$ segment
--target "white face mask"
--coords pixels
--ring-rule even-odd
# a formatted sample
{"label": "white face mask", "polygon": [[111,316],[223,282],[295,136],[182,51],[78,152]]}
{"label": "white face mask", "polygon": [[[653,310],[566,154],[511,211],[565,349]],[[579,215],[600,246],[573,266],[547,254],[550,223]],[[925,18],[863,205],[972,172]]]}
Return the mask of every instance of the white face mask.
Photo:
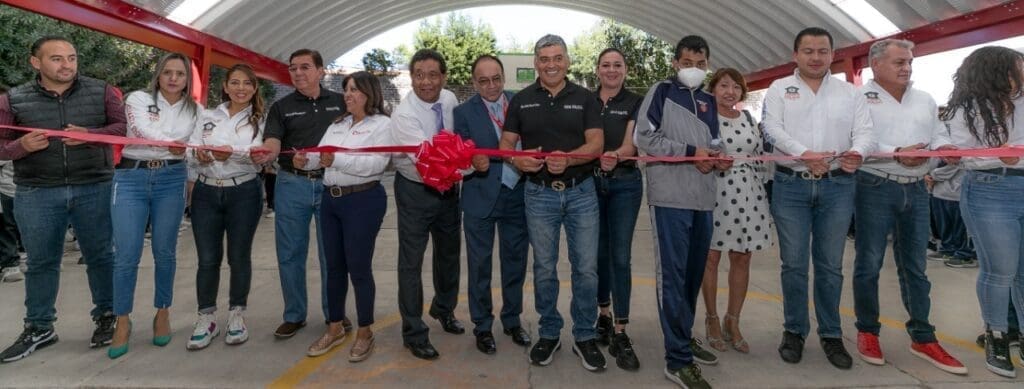
{"label": "white face mask", "polygon": [[678,69],[677,76],[680,82],[685,86],[692,89],[701,85],[704,80],[706,75],[705,71],[695,67],[689,67],[689,68]]}

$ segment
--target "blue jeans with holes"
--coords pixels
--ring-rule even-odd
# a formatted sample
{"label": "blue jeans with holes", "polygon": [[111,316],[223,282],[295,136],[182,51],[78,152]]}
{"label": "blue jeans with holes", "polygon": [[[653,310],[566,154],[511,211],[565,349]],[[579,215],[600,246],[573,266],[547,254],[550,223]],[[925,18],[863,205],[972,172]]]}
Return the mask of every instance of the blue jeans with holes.
{"label": "blue jeans with holes", "polygon": [[810,331],[808,304],[808,275],[810,264],[814,265],[814,295],[813,299],[818,326],[818,336],[824,338],[839,338],[842,334],[839,307],[843,282],[842,265],[846,235],[854,210],[855,182],[851,175],[828,177],[818,180],[808,180],[776,172],[772,191],[771,212],[776,224],[782,263],[781,275],[784,309],[784,330],[806,337]]}
{"label": "blue jeans with holes", "polygon": [[557,306],[560,285],[557,272],[560,231],[565,226],[571,272],[572,294],[570,310],[573,323],[572,334],[576,342],[587,341],[596,337],[595,327],[597,318],[597,245],[599,236],[598,221],[599,216],[598,203],[593,179],[587,180],[561,192],[528,181],[525,185],[525,205],[529,239],[534,253],[534,270],[535,306],[539,316],[539,337],[547,339],[558,339],[564,323]]}
{"label": "blue jeans with holes", "polygon": [[600,306],[606,306],[614,301],[613,312],[616,323],[625,324],[629,323],[631,288],[631,246],[639,209],[642,201],[643,189],[642,176],[639,169],[634,168],[629,172],[613,178],[595,176],[600,210],[600,229],[598,253],[598,302]]}
{"label": "blue jeans with holes", "polygon": [[111,216],[118,222],[113,224],[113,232],[115,252],[114,271],[114,314],[120,316],[132,313],[139,265],[142,254],[147,223],[152,225],[152,252],[154,259],[154,308],[169,308],[172,303],[174,278],[176,269],[176,249],[179,230],[185,206],[185,183],[187,171],[185,162],[156,169],[116,169],[114,179],[114,192],[111,204]]}
{"label": "blue jeans with holes", "polygon": [[1024,204],[1019,197],[1024,191],[1024,177],[1000,175],[971,171],[963,178],[960,207],[966,226],[974,241],[979,260],[980,269],[976,286],[983,319],[988,329],[1005,332],[1009,330],[1008,307],[1012,303],[1016,309],[1018,323],[1024,323]]}
{"label": "blue jeans with holes", "polygon": [[320,266],[321,292],[321,307],[325,318],[329,317],[326,291],[327,270],[321,237],[320,207],[324,188],[322,180],[305,178],[286,171],[278,171],[275,189],[274,207],[275,213],[275,241],[284,306],[283,320],[292,323],[305,322],[307,315],[307,302],[306,269],[310,239],[309,226],[311,219],[315,221],[317,240],[317,255]]}
{"label": "blue jeans with holes", "polygon": [[906,324],[906,329],[913,341],[919,343],[935,342],[934,327],[929,322],[931,285],[926,275],[926,252],[929,233],[929,196],[923,180],[914,183],[902,184],[865,172],[858,172],[856,195],[856,251],[853,284],[857,330],[878,335],[880,330],[878,284],[879,277],[888,244],[888,234],[893,233],[893,251],[903,304],[910,317]]}
{"label": "blue jeans with holes", "polygon": [[18,186],[14,202],[14,213],[27,255],[25,281],[26,324],[39,328],[52,328],[56,315],[55,304],[59,288],[61,259],[63,254],[64,238],[69,222],[75,230],[87,268],[87,277],[94,307],[91,312],[93,319],[112,310],[112,280],[113,252],[111,242],[111,181],[93,184],[46,187]]}

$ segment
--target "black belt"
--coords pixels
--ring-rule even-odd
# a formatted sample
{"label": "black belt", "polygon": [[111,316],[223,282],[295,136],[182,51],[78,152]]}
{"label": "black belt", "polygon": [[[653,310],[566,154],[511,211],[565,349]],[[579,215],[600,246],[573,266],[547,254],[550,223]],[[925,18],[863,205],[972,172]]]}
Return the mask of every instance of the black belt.
{"label": "black belt", "polygon": [[332,197],[340,197],[351,194],[366,191],[374,188],[379,185],[379,181],[372,181],[366,183],[358,184],[347,186],[327,186],[326,188],[329,192]]}
{"label": "black belt", "polygon": [[638,170],[638,168],[634,166],[620,166],[615,167],[612,171],[604,171],[599,167],[595,167],[594,171],[594,175],[599,177],[610,178],[618,178],[623,176],[635,174]]}
{"label": "black belt", "polygon": [[573,188],[575,186],[585,182],[592,176],[588,174],[583,174],[572,178],[550,179],[550,178],[546,180],[532,177],[528,179],[531,183],[550,188],[556,191],[562,191]]}
{"label": "black belt", "polygon": [[156,160],[138,160],[122,157],[120,163],[115,167],[118,169],[136,169],[138,168],[155,169],[178,164],[183,162],[183,159]]}
{"label": "black belt", "polygon": [[975,171],[980,172],[997,175],[1014,176],[1024,176],[1024,169],[1008,168],[991,168],[993,169],[977,170]]}
{"label": "black belt", "polygon": [[291,173],[295,175],[305,177],[309,179],[323,179],[323,170],[305,170],[297,169],[293,167],[281,167],[285,171]]}
{"label": "black belt", "polygon": [[825,178],[829,178],[841,176],[851,175],[851,173],[845,171],[840,168],[835,169],[821,175],[817,175],[813,174],[808,171],[796,171],[784,166],[776,165],[776,172],[808,180],[819,180]]}

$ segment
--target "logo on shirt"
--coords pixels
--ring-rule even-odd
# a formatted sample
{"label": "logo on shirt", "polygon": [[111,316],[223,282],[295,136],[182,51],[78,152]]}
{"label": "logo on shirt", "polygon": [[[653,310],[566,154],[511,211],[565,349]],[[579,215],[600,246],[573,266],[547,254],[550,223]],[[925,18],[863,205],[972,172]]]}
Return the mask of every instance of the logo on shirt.
{"label": "logo on shirt", "polygon": [[147,108],[148,115],[150,119],[150,120],[155,121],[159,119],[159,114],[160,110],[158,106],[154,104],[153,105],[149,105]]}
{"label": "logo on shirt", "polygon": [[629,112],[628,111],[620,110],[609,110],[608,113],[613,115],[617,115],[628,116],[629,114]]}
{"label": "logo on shirt", "polygon": [[799,92],[799,88],[795,86],[790,86],[785,88],[785,91],[784,98],[791,100],[795,100],[800,98]]}
{"label": "logo on shirt", "polygon": [[865,97],[866,97],[867,103],[874,104],[879,104],[882,102],[881,101],[879,97],[879,93],[875,91],[869,91],[864,93]]}
{"label": "logo on shirt", "polygon": [[297,112],[291,112],[287,113],[283,116],[288,117],[289,117],[305,115],[306,113],[306,111],[299,111]]}
{"label": "logo on shirt", "polygon": [[207,122],[203,124],[203,129],[204,133],[208,133],[213,131],[216,126],[216,124],[211,121],[212,122]]}
{"label": "logo on shirt", "polygon": [[326,106],[325,111],[341,111],[341,108],[338,106],[333,106],[331,107],[327,107]]}
{"label": "logo on shirt", "polygon": [[537,108],[541,106],[540,105],[539,103],[532,103],[530,104],[524,104],[520,106],[520,110],[521,109]]}
{"label": "logo on shirt", "polygon": [[570,110],[584,110],[583,105],[573,104],[565,104],[564,106],[563,104],[563,109]]}
{"label": "logo on shirt", "polygon": [[706,102],[701,101],[697,101],[697,102],[699,106],[698,108],[701,113],[706,113],[708,110],[708,106]]}

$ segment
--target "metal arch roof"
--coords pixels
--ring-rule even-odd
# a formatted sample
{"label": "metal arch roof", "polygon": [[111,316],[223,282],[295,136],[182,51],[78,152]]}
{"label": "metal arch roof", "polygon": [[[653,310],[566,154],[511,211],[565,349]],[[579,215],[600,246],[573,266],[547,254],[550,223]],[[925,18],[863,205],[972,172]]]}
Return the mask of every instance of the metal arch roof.
{"label": "metal arch roof", "polygon": [[[584,12],[619,21],[641,29],[668,42],[674,42],[684,35],[697,34],[706,37],[712,49],[712,64],[731,66],[746,74],[790,62],[792,39],[798,31],[809,26],[821,26],[833,34],[837,49],[877,39],[830,0],[721,0],[712,2],[699,0],[538,0],[516,1],[491,0],[361,0],[323,1],[301,0],[220,0],[191,23],[191,27],[284,62],[293,50],[303,47],[317,48],[328,59],[336,58],[375,36],[406,23],[448,11],[483,6],[518,4],[547,6]],[[865,0],[904,31],[1006,2],[1006,0]],[[166,17],[185,0],[128,0],[128,2]]]}

